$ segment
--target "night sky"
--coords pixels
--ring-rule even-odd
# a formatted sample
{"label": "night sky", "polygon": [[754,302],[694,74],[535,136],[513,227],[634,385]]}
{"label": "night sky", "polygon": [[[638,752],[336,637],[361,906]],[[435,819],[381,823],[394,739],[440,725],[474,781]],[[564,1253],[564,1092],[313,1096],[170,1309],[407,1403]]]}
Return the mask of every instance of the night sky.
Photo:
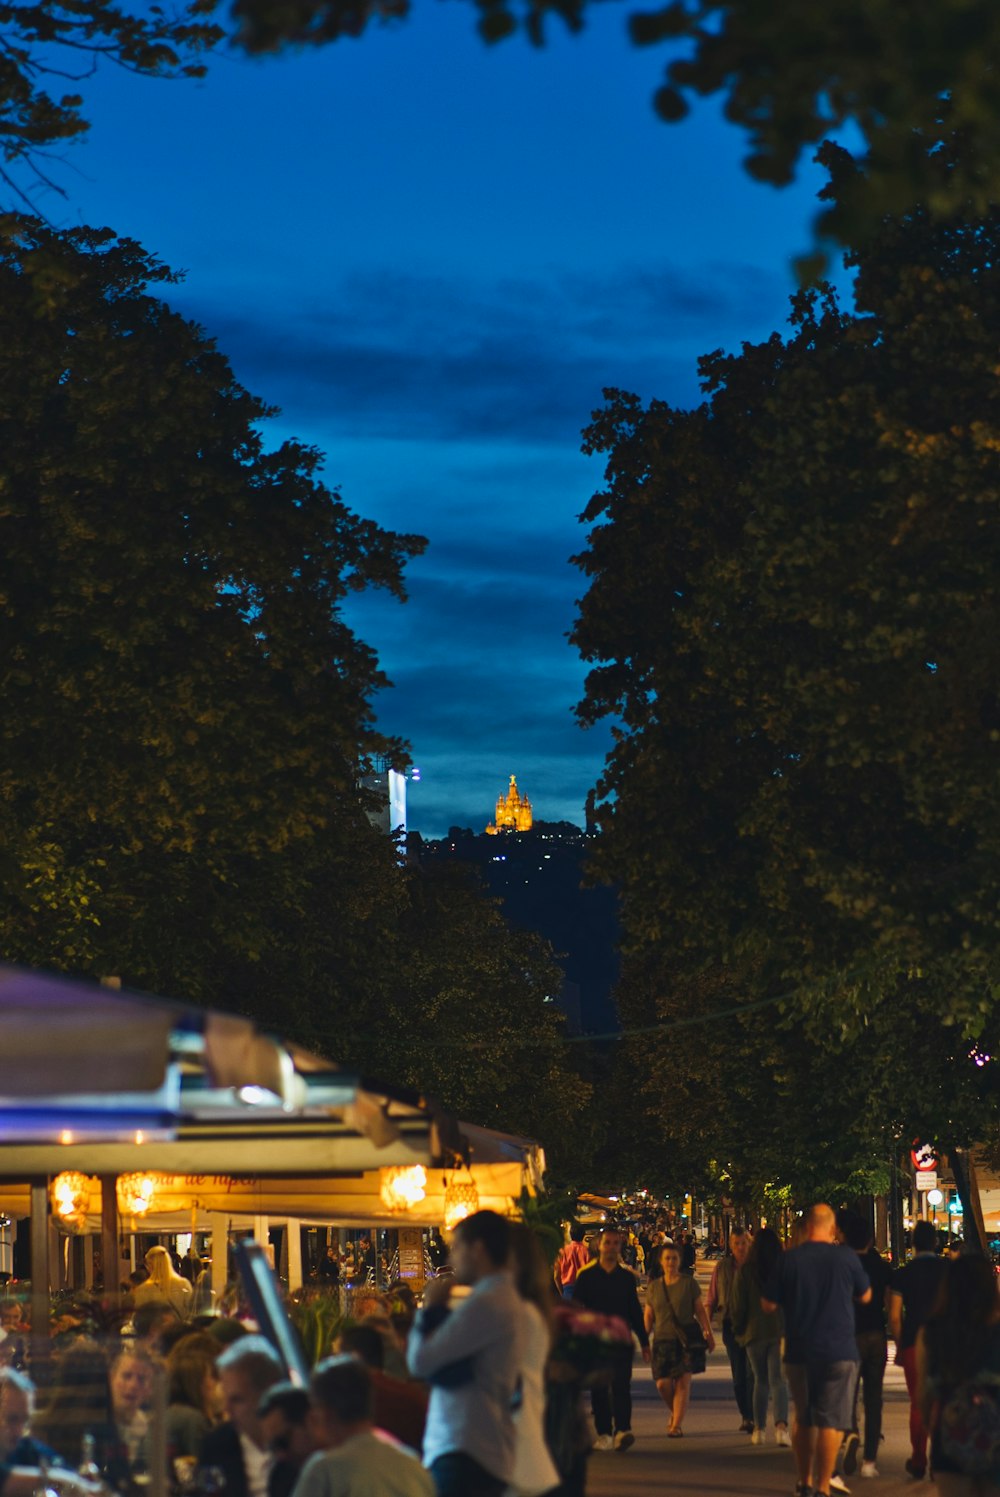
{"label": "night sky", "polygon": [[557,27],[541,53],[519,39],[488,49],[475,36],[473,7],[434,5],[402,24],[324,50],[258,61],[222,54],[200,84],[140,80],[105,64],[85,88],[92,131],[57,173],[69,196],[40,203],[57,225],[102,224],[135,238],[187,277],[166,296],[218,340],[245,386],[282,409],[273,436],[294,435],[326,451],[326,479],[358,513],[429,538],[428,552],[409,569],[409,603],[362,599],[351,615],[395,684],[378,699],[380,725],[409,739],[423,778],[410,792],[410,825],[433,836],[456,824],[482,829],[511,772],[533,800],[536,817],[582,822],[584,799],[599,772],[607,738],[577,729],[572,714],[585,671],[566,641],[583,580],[567,560],[585,541],[577,516],[601,481],[601,465],[579,454],[580,431],[608,385],[690,406],[698,399],[697,356],[767,336],[787,320],[791,256],[805,247],[820,176],[812,166],[784,193],[749,183],[739,167],[744,142],[709,103],[681,127],[658,124],[650,105],[664,56],[628,46],[621,7],[592,8],[583,38],[569,38]]}

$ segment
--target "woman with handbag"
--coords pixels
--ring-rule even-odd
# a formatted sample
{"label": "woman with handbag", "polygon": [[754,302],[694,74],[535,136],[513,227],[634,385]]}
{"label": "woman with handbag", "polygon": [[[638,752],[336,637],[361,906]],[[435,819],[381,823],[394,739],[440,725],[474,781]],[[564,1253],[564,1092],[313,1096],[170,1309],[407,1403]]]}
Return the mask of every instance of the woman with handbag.
{"label": "woman with handbag", "polygon": [[644,1314],[646,1329],[652,1332],[652,1370],[657,1389],[669,1412],[668,1438],[679,1438],[690,1394],[692,1370],[705,1371],[704,1352],[714,1350],[715,1341],[696,1278],[681,1273],[681,1252],[675,1246],[665,1246],[659,1255],[663,1274],[649,1283]]}

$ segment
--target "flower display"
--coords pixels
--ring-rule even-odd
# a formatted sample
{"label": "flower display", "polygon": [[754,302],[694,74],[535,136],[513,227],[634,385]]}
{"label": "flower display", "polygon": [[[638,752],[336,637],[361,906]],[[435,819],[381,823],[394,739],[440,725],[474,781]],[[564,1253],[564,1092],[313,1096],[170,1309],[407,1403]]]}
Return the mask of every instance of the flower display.
{"label": "flower display", "polygon": [[633,1335],[625,1321],[618,1317],[605,1315],[576,1306],[571,1302],[563,1301],[554,1307],[554,1340],[548,1367],[548,1375],[551,1381],[581,1381],[590,1386],[610,1381],[614,1371],[624,1358],[631,1360],[633,1353]]}

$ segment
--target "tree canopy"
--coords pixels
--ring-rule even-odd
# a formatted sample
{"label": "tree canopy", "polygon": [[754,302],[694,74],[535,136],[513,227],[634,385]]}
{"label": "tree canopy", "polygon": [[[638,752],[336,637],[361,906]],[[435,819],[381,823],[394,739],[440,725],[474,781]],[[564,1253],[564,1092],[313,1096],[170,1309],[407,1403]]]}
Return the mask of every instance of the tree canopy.
{"label": "tree canopy", "polygon": [[[827,1054],[872,1034],[904,1046],[910,1030],[951,1036],[934,1053],[960,1070],[959,1097],[993,1049],[997,1011],[1000,697],[1000,477],[996,357],[1000,312],[996,273],[1000,215],[939,223],[920,210],[886,224],[850,261],[857,271],[855,311],[841,309],[830,288],[796,297],[790,335],[701,361],[706,401],[692,412],[613,391],[586,434],[586,450],[608,454],[607,485],[584,512],[592,528],[579,564],[589,580],[573,639],[591,665],[580,718],[614,720],[616,737],[601,783],[601,869],[621,883],[628,959],[656,989],[723,982],[742,1004],[774,998],[770,1027],[804,1022],[809,1040]],[[958,1108],[949,1101],[937,1111],[939,1132]]]}
{"label": "tree canopy", "polygon": [[[827,208],[818,221],[818,234],[847,244],[871,229],[881,215],[922,201],[935,216],[951,217],[961,208],[981,215],[1000,194],[1000,110],[992,80],[1000,55],[1000,14],[990,0],[915,0],[903,7],[890,0],[834,0],[806,11],[793,0],[669,0],[666,5],[631,9],[626,26],[635,45],[668,48],[663,80],[652,96],[661,120],[683,119],[695,98],[720,97],[728,120],[747,134],[747,172],[776,187],[789,183],[804,155],[829,136],[848,131],[866,168],[849,193]],[[0,5],[0,173],[15,196],[26,191],[17,168],[25,163],[44,178],[45,149],[87,130],[82,92],[97,63],[106,60],[149,75],[172,77],[203,73],[206,55],[228,35],[239,48],[254,54],[359,37],[370,25],[400,22],[410,12],[409,0],[234,0],[228,11],[216,0],[191,0],[177,9],[122,5],[110,0],[37,0],[31,5]],[[579,32],[586,25],[586,0],[473,0],[478,30],[488,43],[521,34],[541,46],[553,21]],[[930,146],[944,131],[958,131],[964,144],[960,169],[945,173]]]}
{"label": "tree canopy", "polygon": [[156,5],[131,7],[108,0],[38,0],[29,4],[0,2],[0,176],[14,201],[30,202],[30,185],[50,181],[44,169],[48,148],[79,136],[88,129],[81,86],[86,84],[102,59],[137,73],[160,77],[196,77],[205,74],[203,56],[223,39],[222,27],[208,19],[215,8],[213,0],[192,0],[175,10]]}
{"label": "tree canopy", "polygon": [[5,960],[121,978],[129,985],[236,1009],[377,1079],[430,1092],[474,1123],[535,1131],[557,1151],[587,1099],[568,1068],[557,1015],[546,1002],[559,978],[541,941],[512,933],[495,907],[458,879],[433,879],[401,866],[395,844],[370,824],[358,780],[364,754],[404,752],[374,731],[370,697],[384,680],[373,651],[347,627],[342,604],[357,589],[382,586],[403,599],[403,566],[425,543],[357,517],[320,478],[321,455],[290,440],[269,451],[263,438],[269,409],[239,385],[215,344],[153,293],[171,275],[133,243],[104,232],[55,233],[34,222],[0,245],[0,945]]}
{"label": "tree canopy", "polygon": [[[7,956],[129,975],[160,990],[190,988],[194,973],[170,967],[170,910],[178,879],[202,885],[195,906],[207,920],[216,897],[251,864],[364,833],[367,824],[356,788],[358,754],[387,747],[372,729],[370,696],[383,680],[374,653],[346,625],[341,604],[352,590],[380,585],[402,597],[402,566],[424,543],[358,518],[319,478],[320,454],[289,441],[268,452],[260,430],[268,409],[239,386],[214,343],[148,291],[169,275],[137,246],[104,233],[54,234],[35,223],[4,242],[0,256],[0,688],[3,700],[0,817],[5,864],[3,930]],[[166,923],[140,915],[147,903]]]}
{"label": "tree canopy", "polygon": [[[993,79],[1000,55],[1000,14],[991,0],[913,0],[904,7],[889,0],[831,0],[806,10],[795,0],[669,0],[664,4],[629,7],[627,30],[632,43],[642,47],[664,46],[670,53],[652,102],[660,119],[671,124],[684,118],[697,98],[719,97],[727,119],[747,135],[745,166],[751,176],[778,187],[789,184],[806,153],[849,128],[858,140],[866,169],[849,194],[827,208],[817,222],[818,233],[846,244],[871,228],[885,211],[903,211],[918,201],[946,217],[968,204],[978,215],[1000,196],[1000,116]],[[251,52],[271,51],[291,43],[316,45],[359,36],[371,22],[395,22],[409,13],[409,0],[387,0],[374,7],[355,0],[232,0],[239,42]],[[490,44],[521,34],[540,47],[554,21],[577,33],[586,26],[587,0],[473,0],[479,34]],[[964,162],[958,172],[943,173],[927,145],[939,139],[943,128],[962,133]]]}
{"label": "tree canopy", "polygon": [[488,898],[471,868],[439,864],[407,867],[380,941],[367,943],[369,998],[342,1024],[338,974],[320,975],[311,1004],[318,1042],[367,1074],[384,1076],[438,1096],[454,1111],[478,1124],[541,1138],[560,1178],[580,1166],[577,1122],[589,1102],[590,1088],[574,1071],[575,1060],[563,1042],[563,1018],[553,1002],[563,978],[547,943],[534,934],[510,929],[498,902]]}
{"label": "tree canopy", "polygon": [[[602,1178],[673,1194],[691,1189],[704,1200],[728,1197],[742,1206],[804,1205],[819,1198],[839,1203],[888,1190],[892,1162],[915,1137],[936,1142],[949,1156],[972,1141],[995,1139],[1000,1066],[996,1059],[997,1019],[990,1022],[988,1048],[973,1054],[945,1013],[930,1014],[905,1003],[877,1006],[854,1033],[818,1037],[777,1006],[761,1003],[753,983],[722,967],[690,974],[659,949],[650,949],[629,961],[617,996],[627,1034],[621,1042],[611,1092],[619,1097],[623,1127],[606,1140],[598,1165]],[[649,1139],[662,1139],[662,1147],[651,1152]]]}

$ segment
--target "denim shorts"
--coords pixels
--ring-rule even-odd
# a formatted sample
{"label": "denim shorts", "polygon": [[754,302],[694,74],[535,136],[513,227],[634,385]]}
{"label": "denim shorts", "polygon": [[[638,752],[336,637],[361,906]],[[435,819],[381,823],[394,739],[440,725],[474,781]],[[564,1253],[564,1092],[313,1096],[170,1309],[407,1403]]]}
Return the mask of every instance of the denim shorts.
{"label": "denim shorts", "polygon": [[859,1365],[854,1359],[824,1363],[785,1363],[784,1368],[798,1423],[806,1426],[846,1431],[852,1428],[853,1422],[855,1389]]}

